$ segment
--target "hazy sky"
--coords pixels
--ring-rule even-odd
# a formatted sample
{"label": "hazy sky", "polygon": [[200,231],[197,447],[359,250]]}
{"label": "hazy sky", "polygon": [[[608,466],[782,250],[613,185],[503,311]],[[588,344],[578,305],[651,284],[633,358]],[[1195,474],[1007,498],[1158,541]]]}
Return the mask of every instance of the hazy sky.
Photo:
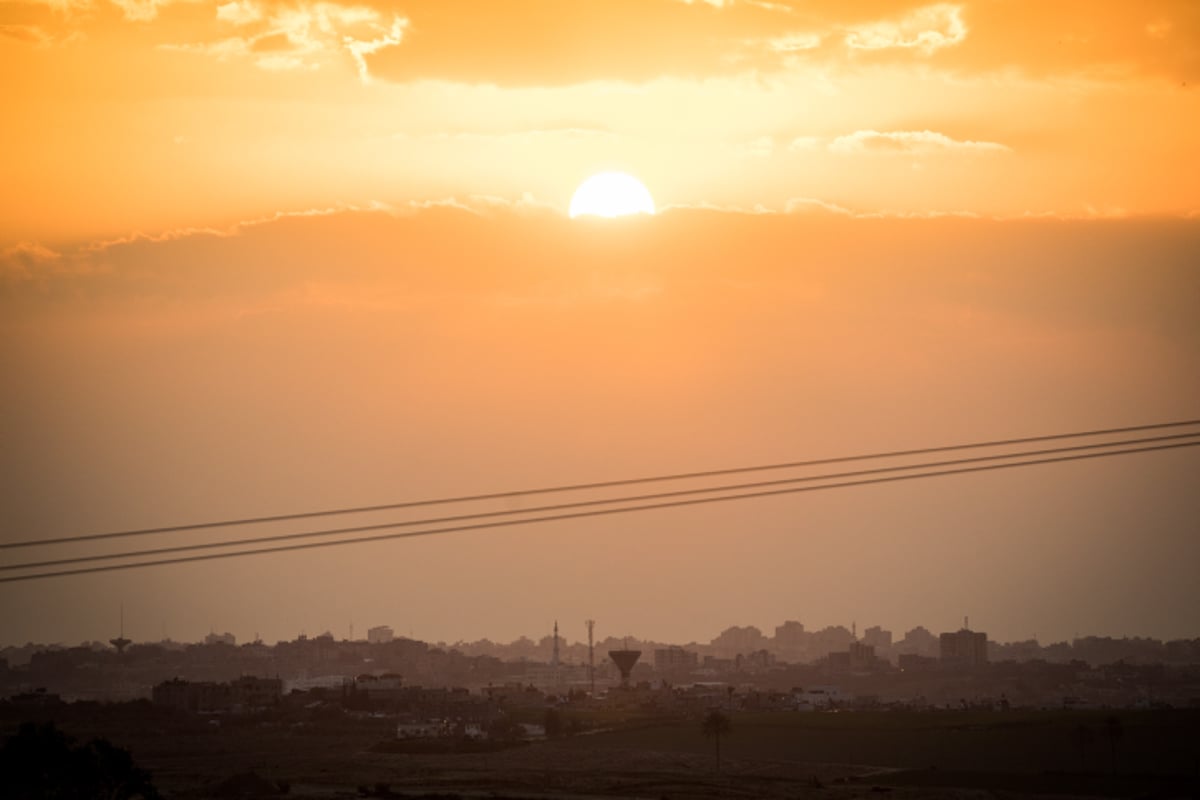
{"label": "hazy sky", "polygon": [[[0,539],[15,540],[1200,417],[1200,94],[1200,7],[1193,3],[843,3],[659,0],[332,2],[0,2],[6,121],[0,133]],[[730,624],[842,624],[954,628],[965,614],[995,638],[1057,640],[1081,633],[1200,637],[1199,451],[1190,450],[679,510],[0,586],[0,643],[111,637],[122,601],[132,639],[194,639],[213,629],[272,640],[383,623],[431,640],[540,636],[558,618],[572,640],[596,617],[598,633],[705,641]],[[601,169],[625,169],[647,184],[662,212],[650,218],[570,221],[564,214],[575,186]],[[85,551],[3,552],[3,563]]]}

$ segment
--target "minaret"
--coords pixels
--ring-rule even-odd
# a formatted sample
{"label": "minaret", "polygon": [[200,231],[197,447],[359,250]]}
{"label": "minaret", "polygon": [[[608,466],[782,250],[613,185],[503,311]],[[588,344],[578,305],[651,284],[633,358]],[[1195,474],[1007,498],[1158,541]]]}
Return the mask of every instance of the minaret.
{"label": "minaret", "polygon": [[595,620],[589,619],[585,621],[588,630],[589,674],[590,687],[591,697],[595,696],[594,652],[594,643],[593,636]]}
{"label": "minaret", "polygon": [[553,635],[553,646],[552,665],[557,670],[559,663],[559,637],[557,619],[554,624]]}
{"label": "minaret", "polygon": [[560,665],[559,635],[557,619],[555,620],[553,632],[553,651],[551,663],[553,672],[553,680],[556,689],[561,686]]}

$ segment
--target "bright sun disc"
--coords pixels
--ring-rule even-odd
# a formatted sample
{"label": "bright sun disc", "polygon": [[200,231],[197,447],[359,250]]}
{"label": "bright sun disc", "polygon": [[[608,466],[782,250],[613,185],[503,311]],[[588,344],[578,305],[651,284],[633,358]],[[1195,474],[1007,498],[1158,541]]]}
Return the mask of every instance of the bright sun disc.
{"label": "bright sun disc", "polygon": [[618,172],[603,172],[590,177],[581,184],[573,195],[569,209],[569,217],[574,218],[584,215],[611,217],[641,213],[652,214],[656,211],[654,201],[646,187],[637,179],[627,174]]}

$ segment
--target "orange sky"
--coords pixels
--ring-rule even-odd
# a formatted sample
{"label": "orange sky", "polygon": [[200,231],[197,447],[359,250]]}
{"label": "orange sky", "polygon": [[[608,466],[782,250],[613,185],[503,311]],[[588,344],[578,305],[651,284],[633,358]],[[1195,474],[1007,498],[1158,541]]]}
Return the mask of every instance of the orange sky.
{"label": "orange sky", "polygon": [[526,195],[563,210],[575,184],[599,168],[620,167],[641,176],[662,204],[787,208],[788,201],[808,199],[866,211],[1026,214],[1192,213],[1200,209],[1194,140],[1200,124],[1200,9],[1190,0],[1143,2],[684,2],[680,0],[574,0],[359,2],[159,2],[155,0],[0,2],[0,65],[5,75],[5,124],[0,135],[0,243],[44,242],[237,221],[271,212],[484,194],[513,199]]}
{"label": "orange sky", "polygon": [[[177,522],[1194,417],[1200,407],[1200,94],[1200,6],[1194,3],[603,1],[226,2],[0,2],[5,118],[0,133],[0,437],[0,536],[8,540]],[[706,640],[728,624],[863,624],[952,626],[965,612],[1000,639],[1081,633],[1200,635],[1194,583],[1197,455],[1185,453],[621,520],[38,583],[0,585],[1,605],[40,611],[0,619],[0,642],[101,638],[123,597],[133,638],[196,638],[212,627],[276,637],[385,622],[433,639],[535,636],[554,619],[599,618],[608,633]],[[664,213],[605,224],[565,218],[572,189],[598,169],[625,169],[645,181]]]}

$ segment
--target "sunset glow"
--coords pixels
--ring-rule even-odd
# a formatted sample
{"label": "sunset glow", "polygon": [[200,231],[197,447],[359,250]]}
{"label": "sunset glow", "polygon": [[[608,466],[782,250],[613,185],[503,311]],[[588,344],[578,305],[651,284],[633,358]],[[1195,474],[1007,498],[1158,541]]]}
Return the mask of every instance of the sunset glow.
{"label": "sunset glow", "polygon": [[[0,156],[0,539],[18,541],[811,459],[1200,417],[1200,9],[1197,1],[902,0],[7,0],[0,3],[0,69],[5,87]],[[1,585],[0,642],[108,640],[122,601],[130,637],[201,636],[215,627],[277,638],[386,620],[434,641],[533,634],[558,617],[685,642],[736,624],[955,624],[969,611],[995,636],[1200,635],[1197,451],[1181,450],[800,496],[439,536]],[[31,562],[93,556],[129,544],[86,540],[29,553]],[[166,548],[219,539],[208,530],[130,543]],[[404,522],[377,511],[346,526]]]}

